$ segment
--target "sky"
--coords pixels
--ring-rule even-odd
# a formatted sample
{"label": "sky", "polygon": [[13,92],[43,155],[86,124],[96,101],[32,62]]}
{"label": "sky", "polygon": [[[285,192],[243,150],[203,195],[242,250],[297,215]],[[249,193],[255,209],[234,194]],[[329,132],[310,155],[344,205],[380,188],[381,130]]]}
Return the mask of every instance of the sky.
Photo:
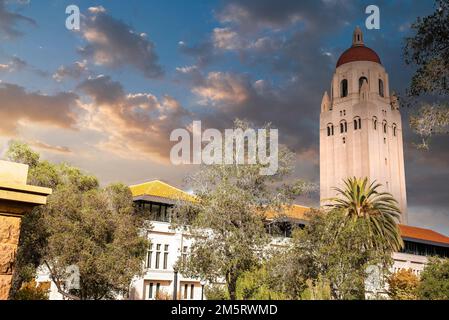
{"label": "sky", "polygon": [[[67,162],[99,177],[102,184],[119,181],[130,184],[159,179],[188,190],[183,181],[186,175],[198,169],[194,166],[174,166],[169,162],[170,132],[177,128],[188,128],[194,120],[201,120],[204,127],[223,129],[232,127],[233,118],[250,120],[256,127],[271,122],[279,131],[280,141],[296,153],[295,177],[319,183],[319,117],[321,98],[328,89],[338,56],[351,45],[352,32],[357,25],[362,27],[366,44],[377,52],[390,77],[390,88],[401,95],[409,85],[413,69],[403,63],[402,50],[405,38],[411,35],[410,25],[419,17],[434,11],[433,1],[355,1],[335,0],[307,1],[285,0],[133,1],[0,0],[0,153],[11,139],[19,139],[28,143],[46,159],[55,162]],[[414,144],[420,140],[408,127],[409,109],[402,109],[409,224],[429,228],[449,234],[449,200],[447,186],[449,179],[447,136],[435,137],[429,151],[417,150]],[[365,26],[365,8],[372,3],[380,7],[380,30],[367,30]],[[81,13],[80,31],[65,28],[66,6],[77,5]],[[307,205],[318,205],[318,194],[300,200]]]}

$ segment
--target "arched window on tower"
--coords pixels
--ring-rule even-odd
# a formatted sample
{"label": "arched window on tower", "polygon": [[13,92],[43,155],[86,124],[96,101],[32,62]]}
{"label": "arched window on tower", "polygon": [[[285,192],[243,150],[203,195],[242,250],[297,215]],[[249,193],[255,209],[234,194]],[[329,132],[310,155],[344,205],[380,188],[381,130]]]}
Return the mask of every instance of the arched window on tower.
{"label": "arched window on tower", "polygon": [[327,127],[327,135],[329,136],[333,136],[334,134],[334,128],[333,124],[328,124]]}
{"label": "arched window on tower", "polygon": [[361,118],[359,117],[355,117],[354,120],[354,130],[358,130],[361,129]]}
{"label": "arched window on tower", "polygon": [[368,79],[364,76],[363,76],[359,78],[359,92],[362,86],[365,81],[368,83]]}
{"label": "arched window on tower", "polygon": [[340,122],[340,133],[343,133],[347,132],[347,122],[344,120]]}
{"label": "arched window on tower", "polygon": [[386,135],[387,131],[387,123],[385,120],[383,123],[383,131]]}
{"label": "arched window on tower", "polygon": [[397,128],[396,124],[393,124],[393,136],[396,136],[397,134]]}
{"label": "arched window on tower", "polygon": [[384,97],[384,84],[382,79],[379,79],[379,95],[382,97]]}
{"label": "arched window on tower", "polygon": [[373,126],[374,130],[377,130],[377,118],[375,117],[373,117]]}
{"label": "arched window on tower", "polygon": [[347,79],[343,79],[340,84],[340,96],[341,98],[349,96],[348,95],[348,83]]}

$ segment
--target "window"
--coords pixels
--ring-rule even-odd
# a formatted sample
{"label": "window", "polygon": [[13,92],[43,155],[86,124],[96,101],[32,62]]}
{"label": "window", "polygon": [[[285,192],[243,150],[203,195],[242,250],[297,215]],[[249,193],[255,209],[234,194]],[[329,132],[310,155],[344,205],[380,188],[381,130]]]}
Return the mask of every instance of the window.
{"label": "window", "polygon": [[165,205],[161,205],[161,212],[160,210],[161,221],[168,222],[167,211],[167,206]]}
{"label": "window", "polygon": [[386,135],[387,131],[387,122],[384,121],[383,124],[383,131]]}
{"label": "window", "polygon": [[187,300],[188,288],[188,284],[185,284],[184,287],[184,294],[183,296],[184,300]]}
{"label": "window", "polygon": [[161,244],[157,244],[156,249],[156,254],[155,269],[159,269],[160,263],[160,257],[161,251],[160,253],[161,248]]}
{"label": "window", "polygon": [[155,296],[157,300],[159,295],[160,289],[160,283],[157,283],[156,286],[156,293]]}
{"label": "window", "polygon": [[151,268],[152,259],[153,249],[153,244],[150,244],[149,247],[149,251],[148,249],[147,255],[146,268]]}
{"label": "window", "polygon": [[328,124],[327,129],[327,135],[329,136],[333,136],[334,134],[334,126],[332,124]]}
{"label": "window", "polygon": [[361,119],[360,117],[356,117],[354,120],[354,130],[358,130],[361,129]]}
{"label": "window", "polygon": [[345,138],[344,136],[342,140],[344,145],[346,142],[346,137]]}
{"label": "window", "polygon": [[373,126],[374,130],[377,130],[377,119],[375,116],[373,119]]}
{"label": "window", "polygon": [[347,79],[343,79],[340,84],[340,96],[341,98],[349,96],[348,95],[348,83]]}
{"label": "window", "polygon": [[384,97],[384,87],[383,80],[381,79],[379,79],[379,95],[382,97]]}
{"label": "window", "polygon": [[396,124],[393,124],[393,136],[396,136],[397,134],[397,128]]}
{"label": "window", "polygon": [[155,203],[151,204],[151,211],[154,215],[156,217],[160,216],[160,212],[161,206],[158,204],[153,204]]}
{"label": "window", "polygon": [[153,283],[150,283],[149,287],[149,291],[148,295],[149,299],[152,299],[153,297]]}
{"label": "window", "polygon": [[191,284],[190,299],[192,299],[193,301],[194,297],[194,284]]}
{"label": "window", "polygon": [[344,133],[347,132],[347,123],[346,121],[342,121],[340,124],[340,133]]}
{"label": "window", "polygon": [[168,261],[168,251],[169,245],[165,245],[164,248],[164,254],[163,269],[167,269]]}
{"label": "window", "polygon": [[360,77],[359,80],[359,92],[362,86],[365,81],[368,83],[368,79],[367,78],[363,76],[364,77]]}

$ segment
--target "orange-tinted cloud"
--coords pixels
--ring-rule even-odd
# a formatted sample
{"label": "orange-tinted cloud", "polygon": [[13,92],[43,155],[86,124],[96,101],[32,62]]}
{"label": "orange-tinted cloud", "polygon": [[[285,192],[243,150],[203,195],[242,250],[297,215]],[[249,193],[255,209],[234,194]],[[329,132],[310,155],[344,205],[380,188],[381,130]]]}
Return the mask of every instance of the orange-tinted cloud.
{"label": "orange-tinted cloud", "polygon": [[168,140],[172,130],[185,127],[189,112],[182,107],[178,101],[167,95],[160,99],[149,93],[138,93],[134,94],[126,93],[120,83],[112,80],[107,76],[100,76],[95,78],[91,78],[81,83],[78,88],[91,98],[91,103],[84,105],[88,115],[82,125],[86,128],[100,132],[104,135],[104,140],[96,146],[125,158],[152,158],[158,160],[167,160],[172,143]]}
{"label": "orange-tinted cloud", "polygon": [[78,96],[71,92],[61,92],[54,95],[46,95],[39,92],[26,92],[24,88],[14,84],[4,83],[0,83],[0,134],[11,136],[16,134],[21,121],[28,121],[34,123],[49,125],[69,129],[74,129],[77,121],[77,102]]}

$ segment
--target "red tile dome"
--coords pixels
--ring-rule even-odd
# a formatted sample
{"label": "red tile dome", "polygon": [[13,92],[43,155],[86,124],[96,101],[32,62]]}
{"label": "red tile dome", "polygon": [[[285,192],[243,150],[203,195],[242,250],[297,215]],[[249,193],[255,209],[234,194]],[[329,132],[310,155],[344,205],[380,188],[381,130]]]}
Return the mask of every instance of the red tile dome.
{"label": "red tile dome", "polygon": [[346,63],[358,61],[368,61],[375,62],[381,64],[381,61],[379,57],[375,51],[365,46],[360,45],[358,46],[354,46],[348,49],[342,54],[338,60],[336,67],[338,67]]}

